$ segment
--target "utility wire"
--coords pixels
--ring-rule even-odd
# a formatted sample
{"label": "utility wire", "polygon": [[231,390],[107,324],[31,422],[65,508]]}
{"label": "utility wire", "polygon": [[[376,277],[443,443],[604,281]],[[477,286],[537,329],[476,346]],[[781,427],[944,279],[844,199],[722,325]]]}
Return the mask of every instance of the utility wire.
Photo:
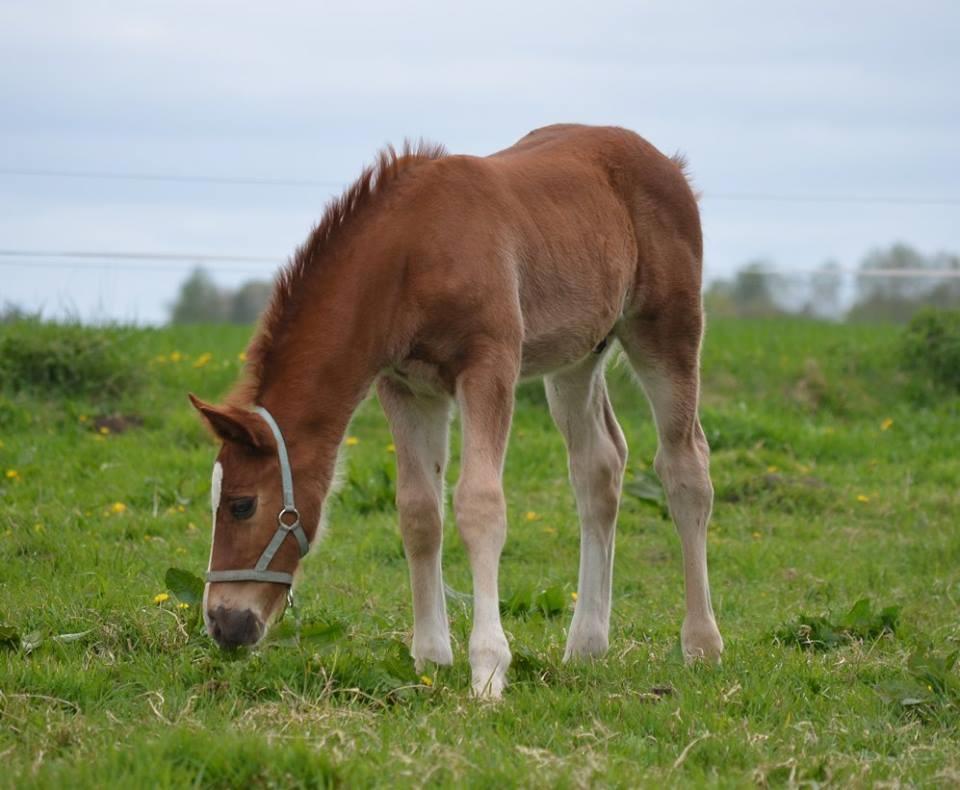
{"label": "utility wire", "polygon": [[[186,266],[151,264],[132,265],[115,262],[63,262],[35,260],[27,261],[7,260],[0,260],[0,267],[11,268],[36,269],[52,269],[80,271],[106,270],[110,271],[143,273],[148,272],[164,272],[186,274],[190,271]],[[273,275],[271,271],[263,269],[218,266],[215,272],[225,274],[244,274],[269,278]]]}
{"label": "utility wire", "polygon": [[[193,254],[185,253],[124,252],[103,251],[49,252],[33,250],[0,250],[0,266],[28,268],[97,269],[138,272],[148,271],[185,272],[185,266],[163,265],[162,262],[187,264],[210,263],[222,264],[252,262],[279,264],[285,259],[262,256]],[[749,274],[783,276],[812,275],[828,276],[837,275],[876,278],[884,277],[899,278],[960,278],[960,269],[888,268],[860,269],[849,267],[820,268],[802,267],[795,268],[779,267],[764,267],[745,272]],[[263,268],[219,266],[212,267],[215,272],[269,276],[271,272]],[[49,258],[66,259],[57,261]]]}
{"label": "utility wire", "polygon": [[[316,179],[277,178],[250,176],[185,175],[139,172],[85,171],[14,168],[0,168],[0,176],[159,182],[184,183],[201,183],[250,186],[256,186],[340,189],[346,182]],[[948,196],[847,195],[732,192],[711,192],[707,189],[701,197],[706,201],[769,202],[845,204],[872,204],[937,206],[960,206],[960,197]]]}
{"label": "utility wire", "polygon": [[189,262],[261,262],[278,264],[284,261],[285,257],[252,256],[239,254],[174,253],[139,251],[128,252],[122,251],[54,251],[32,250],[0,249],[0,257],[74,258],[87,259],[150,260],[184,261]]}
{"label": "utility wire", "polygon": [[0,175],[30,177],[105,180],[139,181],[185,183],[205,183],[235,185],[267,186],[320,187],[340,189],[344,186],[344,182],[308,179],[277,178],[245,176],[184,175],[154,173],[90,171],[75,171],[5,168],[0,168]]}

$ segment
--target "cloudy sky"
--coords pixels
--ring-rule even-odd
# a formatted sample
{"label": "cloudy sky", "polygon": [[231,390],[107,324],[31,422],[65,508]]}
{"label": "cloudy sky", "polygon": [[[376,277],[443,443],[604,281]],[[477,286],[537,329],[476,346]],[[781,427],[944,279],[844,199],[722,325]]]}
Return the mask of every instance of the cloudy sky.
{"label": "cloudy sky", "polygon": [[[667,152],[686,151],[703,198],[707,277],[723,276],[750,259],[766,259],[784,270],[811,268],[830,258],[853,268],[867,250],[901,240],[928,252],[960,249],[960,5],[948,2],[846,2],[829,4],[752,2],[485,2],[466,12],[455,3],[325,3],[33,2],[0,4],[0,301],[90,318],[161,322],[183,276],[201,256],[218,256],[206,264],[224,285],[271,274],[306,234],[330,196],[353,178],[380,145],[422,135],[463,153],[485,154],[503,148],[534,127],[562,121],[617,124],[634,129]],[[107,257],[105,253],[183,255],[187,258]],[[90,257],[37,256],[33,253],[91,253]]]}

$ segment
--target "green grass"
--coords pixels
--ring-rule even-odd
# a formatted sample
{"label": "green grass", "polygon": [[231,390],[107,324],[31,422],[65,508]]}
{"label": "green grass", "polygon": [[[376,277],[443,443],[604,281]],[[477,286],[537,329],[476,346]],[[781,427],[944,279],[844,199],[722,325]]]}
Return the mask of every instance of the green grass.
{"label": "green grass", "polygon": [[[578,532],[562,442],[550,421],[538,383],[521,388],[506,473],[510,532],[502,564],[502,597],[515,603],[503,620],[516,658],[505,699],[496,706],[469,699],[469,602],[449,600],[456,663],[418,679],[404,654],[412,632],[407,574],[393,508],[391,439],[375,398],[362,405],[350,431],[360,442],[346,452],[347,483],[329,504],[331,532],[311,553],[298,593],[301,639],[289,615],[274,643],[249,655],[222,655],[175,600],[154,604],[169,566],[202,572],[209,548],[209,475],[215,449],[186,400],[187,389],[213,399],[230,388],[249,330],[222,327],[111,332],[126,372],[103,387],[69,387],[70,376],[57,374],[57,389],[38,389],[33,372],[0,380],[0,607],[0,654],[0,786],[182,786],[447,785],[484,786],[872,784],[887,781],[943,786],[960,782],[960,693],[951,654],[960,647],[960,457],[957,452],[960,401],[900,372],[898,329],[782,321],[712,322],[705,347],[703,421],[712,446],[717,501],[709,542],[714,603],[727,648],[721,668],[684,667],[676,643],[683,612],[679,544],[657,504],[628,494],[619,518],[610,655],[586,666],[561,663],[577,571]],[[628,484],[648,492],[655,440],[646,404],[621,365],[610,370],[614,402],[631,446]],[[445,579],[454,590],[470,590],[467,562],[453,523],[447,523]],[[105,416],[141,417],[125,426]]]}

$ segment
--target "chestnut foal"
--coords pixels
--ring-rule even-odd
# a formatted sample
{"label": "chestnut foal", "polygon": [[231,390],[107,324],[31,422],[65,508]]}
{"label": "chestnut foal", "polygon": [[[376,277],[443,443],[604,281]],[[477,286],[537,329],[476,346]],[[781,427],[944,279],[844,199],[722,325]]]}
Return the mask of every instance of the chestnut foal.
{"label": "chestnut foal", "polygon": [[208,631],[222,645],[255,644],[281,611],[300,558],[320,531],[322,505],[331,488],[338,451],[354,411],[374,382],[395,438],[398,470],[397,505],[413,594],[414,628],[411,653],[416,664],[451,664],[452,655],[441,570],[444,483],[451,405],[459,406],[463,435],[461,474],[453,499],[458,529],[467,550],[473,576],[474,623],[469,646],[473,690],[478,695],[499,697],[511,657],[499,614],[498,565],[507,530],[503,472],[516,384],[521,377],[544,376],[551,415],[566,441],[581,525],[578,598],[566,645],[566,660],[602,655],[608,648],[614,533],[628,448],[607,395],[603,369],[613,338],[620,342],[652,406],[660,443],[655,461],[682,544],[687,603],[680,639],[686,657],[716,660],[724,647],[712,611],[707,575],[706,534],[713,494],[708,469],[709,450],[698,419],[702,241],[697,203],[678,159],[667,158],[635,133],[618,128],[559,125],[536,130],[508,149],[484,158],[448,155],[438,146],[386,152],[335,202],[283,272],[247,353],[247,374],[223,407],[193,401],[223,443],[213,471],[214,530],[204,608]]}

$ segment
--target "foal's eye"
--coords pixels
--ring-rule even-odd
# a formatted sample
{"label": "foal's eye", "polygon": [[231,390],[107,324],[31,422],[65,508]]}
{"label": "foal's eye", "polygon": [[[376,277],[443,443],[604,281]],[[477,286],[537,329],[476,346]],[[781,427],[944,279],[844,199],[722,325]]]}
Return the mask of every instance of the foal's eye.
{"label": "foal's eye", "polygon": [[256,511],[257,501],[257,497],[241,497],[230,501],[229,506],[231,514],[235,519],[240,520],[248,519],[253,516]]}

